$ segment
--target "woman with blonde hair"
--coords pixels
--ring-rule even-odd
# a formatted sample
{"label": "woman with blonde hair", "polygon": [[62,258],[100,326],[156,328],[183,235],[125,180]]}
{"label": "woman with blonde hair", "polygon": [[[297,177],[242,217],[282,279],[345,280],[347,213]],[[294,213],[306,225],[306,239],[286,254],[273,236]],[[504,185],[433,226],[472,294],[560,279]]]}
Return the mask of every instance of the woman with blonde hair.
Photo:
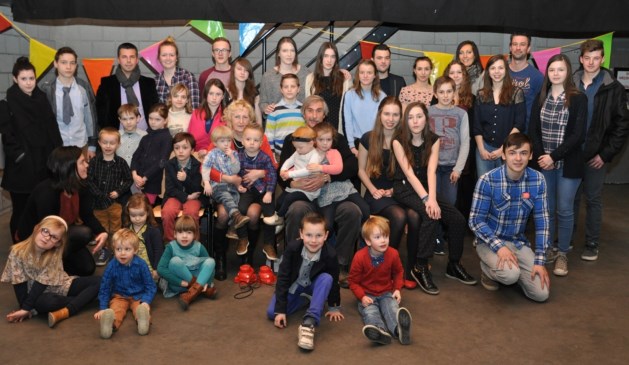
{"label": "woman with blonde hair", "polygon": [[159,45],[158,52],[158,62],[163,66],[163,71],[156,76],[155,79],[157,92],[160,102],[167,103],[171,87],[179,83],[183,84],[188,88],[191,102],[194,109],[198,108],[200,104],[200,95],[198,82],[192,73],[178,66],[179,55],[177,46],[173,37],[168,37]]}

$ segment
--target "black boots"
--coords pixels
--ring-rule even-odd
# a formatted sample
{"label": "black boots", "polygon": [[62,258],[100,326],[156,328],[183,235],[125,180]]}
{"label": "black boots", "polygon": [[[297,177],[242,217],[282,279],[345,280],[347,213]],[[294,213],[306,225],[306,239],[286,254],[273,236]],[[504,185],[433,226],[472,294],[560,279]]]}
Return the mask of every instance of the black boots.
{"label": "black boots", "polygon": [[439,294],[439,290],[432,280],[432,276],[428,266],[416,264],[412,270],[411,274],[422,290],[429,294],[434,295]]}

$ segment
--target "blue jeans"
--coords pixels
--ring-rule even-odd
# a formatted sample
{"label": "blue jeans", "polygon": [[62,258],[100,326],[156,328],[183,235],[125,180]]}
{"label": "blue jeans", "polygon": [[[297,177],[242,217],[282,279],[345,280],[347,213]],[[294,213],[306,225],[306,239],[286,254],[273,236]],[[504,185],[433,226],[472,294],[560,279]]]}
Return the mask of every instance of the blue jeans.
{"label": "blue jeans", "polygon": [[[480,178],[484,174],[497,167],[502,166],[503,160],[499,158],[495,160],[483,160],[480,155],[479,149],[476,149],[476,158],[477,176]],[[495,150],[500,149],[483,142],[485,148],[488,152],[492,152]]]}
{"label": "blue jeans", "polygon": [[441,200],[451,205],[455,205],[457,197],[457,191],[458,183],[451,184],[450,177],[454,166],[438,166],[436,171],[437,183],[437,193],[440,199]]}
{"label": "blue jeans", "polygon": [[575,217],[578,217],[580,205],[581,194],[585,195],[586,206],[585,233],[585,243],[590,245],[595,244],[599,244],[602,218],[602,192],[608,165],[604,165],[601,169],[595,169],[586,164],[583,181],[577,192],[574,202],[574,211]]}
{"label": "blue jeans", "polygon": [[363,306],[361,301],[358,301],[358,310],[361,315],[365,325],[373,325],[379,328],[388,330],[390,334],[395,335],[395,331],[397,327],[397,312],[399,308],[397,301],[393,298],[392,293],[388,292],[380,296],[366,295],[373,300],[373,304],[366,307]]}
{"label": "blue jeans", "polygon": [[[321,316],[331,288],[333,280],[331,275],[327,273],[321,273],[313,280],[310,286],[306,287],[298,286],[294,293],[288,293],[287,304],[287,315],[294,313],[305,305],[306,299],[300,295],[304,293],[312,296],[309,307],[306,311],[305,317],[310,317],[314,319],[318,327]],[[271,320],[275,319],[276,296],[274,293],[267,309],[267,317]]]}
{"label": "blue jeans", "polygon": [[[550,221],[550,243],[554,242],[555,233],[557,232],[558,236],[558,247],[560,252],[565,253],[569,251],[570,242],[572,239],[574,223],[574,202],[576,193],[581,181],[579,178],[567,178],[563,177],[563,168],[550,170],[541,170],[547,185],[547,192],[548,206]],[[556,212],[557,230],[555,230],[555,214]]]}
{"label": "blue jeans", "polygon": [[[169,270],[182,280],[187,282],[191,281],[194,275],[197,279],[197,283],[203,286],[212,283],[215,271],[215,260],[209,257],[200,265],[198,269],[192,270],[188,268],[180,257],[174,256],[171,259],[168,265]],[[176,287],[173,285],[169,285],[172,290],[174,291],[183,292],[188,290],[180,286]]]}
{"label": "blue jeans", "polygon": [[240,199],[240,195],[238,191],[234,191],[229,187],[227,183],[220,183],[212,187],[212,198],[218,203],[223,205],[227,212],[230,218],[233,213],[238,211],[238,204]]}

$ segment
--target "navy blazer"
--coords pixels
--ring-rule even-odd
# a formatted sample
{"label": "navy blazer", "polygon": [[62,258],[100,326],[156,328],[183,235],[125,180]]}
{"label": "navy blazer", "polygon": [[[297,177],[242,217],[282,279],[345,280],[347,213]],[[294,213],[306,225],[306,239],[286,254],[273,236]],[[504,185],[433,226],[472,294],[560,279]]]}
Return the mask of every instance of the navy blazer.
{"label": "navy blazer", "polygon": [[[121,99],[120,84],[115,75],[105,77],[101,78],[101,82],[96,95],[96,105],[99,130],[105,127],[112,127],[119,130],[120,126],[117,112],[121,104]],[[140,76],[139,82],[142,104],[145,118],[148,126],[148,116],[150,108],[159,101],[154,79],[143,76]]]}

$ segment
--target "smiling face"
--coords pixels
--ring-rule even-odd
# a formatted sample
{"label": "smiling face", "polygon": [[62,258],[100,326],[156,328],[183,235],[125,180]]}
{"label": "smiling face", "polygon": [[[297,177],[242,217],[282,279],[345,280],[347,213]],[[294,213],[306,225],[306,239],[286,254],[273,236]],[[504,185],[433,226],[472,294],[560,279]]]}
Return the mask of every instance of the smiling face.
{"label": "smiling face", "polygon": [[413,135],[418,135],[422,133],[426,125],[426,115],[423,109],[419,106],[415,106],[410,110],[408,114],[408,118],[407,122],[409,129]]}
{"label": "smiling face", "polygon": [[369,236],[365,238],[365,243],[374,251],[380,253],[384,253],[387,249],[389,245],[389,236],[383,234],[379,228],[375,228]]}
{"label": "smiling face", "polygon": [[507,169],[508,174],[512,179],[516,179],[520,177],[523,173],[528,164],[528,161],[532,159],[531,148],[528,143],[523,143],[520,147],[512,146],[506,149],[506,150],[502,157],[505,162]]}
{"label": "smiling face", "polygon": [[547,72],[549,81],[554,85],[563,85],[568,76],[568,72],[566,63],[560,60],[551,63],[548,67]]}
{"label": "smiling face", "polygon": [[466,67],[470,67],[475,61],[475,58],[472,45],[468,44],[462,46],[459,52],[458,57],[459,61],[461,61]]}
{"label": "smiling face", "polygon": [[118,62],[123,72],[128,76],[137,66],[139,61],[137,51],[134,49],[126,49],[122,48],[119,52],[118,58]]}
{"label": "smiling face", "polygon": [[118,147],[120,143],[119,139],[117,135],[112,133],[105,133],[101,132],[101,136],[99,138],[98,143],[101,148],[104,157],[113,157],[115,154]]}
{"label": "smiling face", "polygon": [[460,86],[463,80],[463,72],[461,66],[458,64],[452,64],[449,70],[448,76],[455,81],[456,87]]}
{"label": "smiling face", "polygon": [[493,82],[501,82],[504,80],[506,73],[506,66],[504,60],[500,59],[495,62],[490,66],[488,70],[489,74],[490,77]]}
{"label": "smiling face", "polygon": [[129,208],[129,218],[136,232],[143,226],[146,224],[148,215],[147,214],[146,210],[142,208]]}
{"label": "smiling face", "polygon": [[314,224],[306,222],[300,230],[300,237],[302,240],[307,251],[312,254],[316,254],[319,250],[320,251],[326,240],[328,235],[324,224]]}
{"label": "smiling face", "polygon": [[424,60],[419,60],[421,61],[416,62],[415,66],[413,70],[416,80],[421,82],[423,83],[427,83],[430,76],[432,70],[431,66],[429,62]]}
{"label": "smiling face", "polygon": [[122,240],[117,241],[119,242],[114,242],[114,254],[116,259],[120,264],[125,265],[129,264],[133,258],[137,251],[129,242],[125,242]]}
{"label": "smiling face", "polygon": [[193,243],[195,234],[193,231],[176,231],[174,236],[176,240],[181,246],[186,247]]}
{"label": "smiling face", "polygon": [[375,70],[372,65],[368,64],[361,64],[358,69],[359,80],[361,87],[367,89],[371,87],[376,77]]}
{"label": "smiling face", "polygon": [[77,161],[77,166],[76,168],[77,174],[81,180],[87,179],[87,173],[89,165],[88,161],[85,158],[83,154],[81,154]]}
{"label": "smiling face", "polygon": [[61,77],[69,79],[73,78],[76,72],[77,68],[77,61],[75,56],[71,53],[64,53],[59,56],[58,60],[54,61],[54,66]]}
{"label": "smiling face", "polygon": [[42,252],[52,249],[61,245],[61,240],[64,234],[65,234],[65,230],[61,228],[47,227],[42,227],[39,232],[34,239],[35,247],[37,251]]}
{"label": "smiling face", "polygon": [[163,68],[167,70],[171,70],[175,68],[177,64],[178,57],[177,56],[177,51],[175,47],[171,45],[162,45],[159,50],[159,61]]}
{"label": "smiling face", "polygon": [[34,71],[30,70],[21,70],[18,74],[18,76],[12,78],[22,92],[30,96],[31,95],[36,86],[36,77]]}
{"label": "smiling face", "polygon": [[530,46],[527,36],[518,35],[517,36],[513,36],[509,47],[510,52],[513,59],[519,61],[526,60],[530,51]]}
{"label": "smiling face", "polygon": [[401,117],[401,111],[397,104],[388,104],[384,106],[380,115],[381,122],[385,130],[392,130],[396,128],[400,121]]}

